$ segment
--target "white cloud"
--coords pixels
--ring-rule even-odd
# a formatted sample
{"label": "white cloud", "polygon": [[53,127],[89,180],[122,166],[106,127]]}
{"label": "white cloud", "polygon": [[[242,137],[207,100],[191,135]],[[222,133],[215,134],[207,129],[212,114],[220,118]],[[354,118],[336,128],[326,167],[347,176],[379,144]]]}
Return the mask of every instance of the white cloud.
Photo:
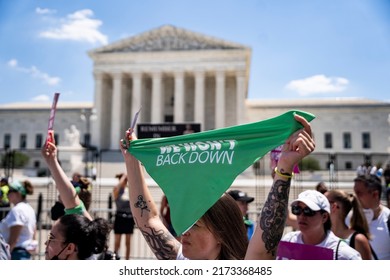
{"label": "white cloud", "polygon": [[47,95],[40,95],[33,97],[31,100],[31,101],[36,102],[48,102],[50,101],[50,97]]}
{"label": "white cloud", "polygon": [[12,59],[8,62],[8,65],[11,67],[17,67],[18,62],[16,61],[18,60]]}
{"label": "white cloud", "polygon": [[305,96],[324,93],[332,93],[341,92],[346,89],[349,82],[346,78],[338,77],[327,77],[324,75],[315,75],[310,77],[298,80],[294,80],[290,82],[286,85],[286,89],[298,92],[300,96]]}
{"label": "white cloud", "polygon": [[29,68],[18,66],[18,61],[15,59],[11,59],[7,64],[12,68],[18,71],[28,74],[34,78],[41,80],[46,84],[53,86],[59,84],[61,80],[59,77],[53,77],[48,74],[41,71],[36,67],[32,66]]}
{"label": "white cloud", "polygon": [[85,41],[91,43],[96,43],[107,44],[108,40],[107,36],[100,32],[99,28],[102,24],[101,20],[94,19],[90,18],[93,16],[93,11],[89,9],[83,9],[85,10],[80,10],[68,15],[65,19],[61,19],[61,23],[60,27],[56,28],[52,28],[48,30],[41,32],[39,36],[52,39],[64,40]]}
{"label": "white cloud", "polygon": [[37,7],[35,10],[36,13],[39,14],[43,15],[48,14],[52,14],[56,13],[56,10],[45,8],[43,8]]}

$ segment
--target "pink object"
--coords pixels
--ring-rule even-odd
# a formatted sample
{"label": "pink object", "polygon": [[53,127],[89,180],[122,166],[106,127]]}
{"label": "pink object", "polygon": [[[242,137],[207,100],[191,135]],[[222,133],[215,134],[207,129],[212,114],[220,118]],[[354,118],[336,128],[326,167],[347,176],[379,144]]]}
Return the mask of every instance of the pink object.
{"label": "pink object", "polygon": [[278,247],[277,256],[276,260],[333,260],[333,250],[331,249],[318,246],[304,244],[288,242],[284,241],[280,241]]}

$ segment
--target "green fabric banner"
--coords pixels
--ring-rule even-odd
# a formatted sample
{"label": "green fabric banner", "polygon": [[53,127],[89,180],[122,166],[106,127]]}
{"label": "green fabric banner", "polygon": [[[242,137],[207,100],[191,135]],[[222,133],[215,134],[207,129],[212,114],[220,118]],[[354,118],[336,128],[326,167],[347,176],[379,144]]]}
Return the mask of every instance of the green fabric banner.
{"label": "green fabric banner", "polygon": [[237,176],[272,149],[283,144],[290,135],[303,126],[293,118],[295,113],[299,114],[309,121],[313,120],[315,116],[306,112],[294,110],[275,117],[258,122],[173,137],[146,139],[140,139],[132,141],[129,150],[144,166],[149,174],[162,189],[168,199],[171,210],[172,225],[179,236],[191,227],[220,197],[231,185]]}

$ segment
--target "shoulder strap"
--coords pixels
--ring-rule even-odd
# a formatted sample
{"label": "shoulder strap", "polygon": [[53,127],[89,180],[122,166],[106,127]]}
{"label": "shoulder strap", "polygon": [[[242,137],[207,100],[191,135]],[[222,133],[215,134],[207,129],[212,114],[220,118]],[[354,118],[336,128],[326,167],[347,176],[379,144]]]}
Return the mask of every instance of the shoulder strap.
{"label": "shoulder strap", "polygon": [[[355,239],[357,234],[359,234],[359,232],[355,231],[351,237],[350,242],[350,247],[354,248],[355,250]],[[372,255],[375,260],[378,260],[378,258],[375,252],[370,243],[369,241],[369,244],[371,252]]]}
{"label": "shoulder strap", "polygon": [[340,239],[339,239],[336,249],[336,253],[335,260],[338,260],[338,254],[340,243],[344,240]]}
{"label": "shoulder strap", "polygon": [[356,230],[352,235],[350,239],[350,244],[349,242],[350,247],[355,248],[355,240],[356,236],[358,233]]}
{"label": "shoulder strap", "polygon": [[372,255],[375,260],[378,260],[378,258],[374,250],[371,245],[370,243],[370,247]]}

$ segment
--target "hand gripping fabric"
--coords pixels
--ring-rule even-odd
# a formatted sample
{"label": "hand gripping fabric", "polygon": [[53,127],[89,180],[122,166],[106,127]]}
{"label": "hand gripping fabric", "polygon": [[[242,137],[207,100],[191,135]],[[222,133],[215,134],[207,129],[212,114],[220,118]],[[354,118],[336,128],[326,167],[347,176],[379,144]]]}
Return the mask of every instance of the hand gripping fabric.
{"label": "hand gripping fabric", "polygon": [[272,149],[283,144],[292,133],[302,128],[301,124],[294,119],[294,114],[298,114],[310,122],[315,116],[304,111],[292,110],[276,117],[257,122],[202,132],[165,138],[141,139],[132,141],[129,150],[144,166],[148,173],[162,189],[168,199],[171,209],[171,216],[173,227],[179,236],[191,227],[220,197],[230,186],[237,176]]}

